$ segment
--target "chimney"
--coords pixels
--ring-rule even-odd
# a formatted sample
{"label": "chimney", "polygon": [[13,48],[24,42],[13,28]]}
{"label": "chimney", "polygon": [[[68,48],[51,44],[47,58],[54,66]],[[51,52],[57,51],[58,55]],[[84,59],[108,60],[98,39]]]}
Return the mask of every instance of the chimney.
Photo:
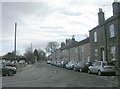
{"label": "chimney", "polygon": [[73,34],[72,39],[72,43],[76,42],[75,41],[75,36]]}
{"label": "chimney", "polygon": [[66,39],[66,44],[70,43],[69,42],[69,41],[70,40]]}
{"label": "chimney", "polygon": [[64,47],[65,45],[65,43],[63,41],[61,44],[61,47]]}
{"label": "chimney", "polygon": [[105,20],[104,13],[101,8],[99,8],[98,17],[98,21],[99,25],[103,24]]}
{"label": "chimney", "polygon": [[113,5],[112,3],[113,9],[113,16],[117,16],[120,15],[120,2],[119,2],[116,0],[114,0]]}

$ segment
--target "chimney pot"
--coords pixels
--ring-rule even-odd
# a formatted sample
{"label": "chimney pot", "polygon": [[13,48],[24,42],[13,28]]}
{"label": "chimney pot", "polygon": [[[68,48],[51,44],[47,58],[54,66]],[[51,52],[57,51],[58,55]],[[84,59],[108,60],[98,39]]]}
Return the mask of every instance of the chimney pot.
{"label": "chimney pot", "polygon": [[104,13],[102,10],[102,8],[99,8],[98,19],[98,21],[99,25],[103,24],[105,20]]}
{"label": "chimney pot", "polygon": [[102,12],[102,8],[99,8],[99,12]]}
{"label": "chimney pot", "polygon": [[119,2],[116,0],[115,0],[112,5],[113,5],[113,16],[118,16],[120,13],[120,2]]}

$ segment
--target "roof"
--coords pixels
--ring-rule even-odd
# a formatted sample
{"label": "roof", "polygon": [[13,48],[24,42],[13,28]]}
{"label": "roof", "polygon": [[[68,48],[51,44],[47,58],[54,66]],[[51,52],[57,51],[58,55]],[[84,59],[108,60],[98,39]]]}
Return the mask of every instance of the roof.
{"label": "roof", "polygon": [[100,27],[105,25],[110,22],[117,19],[118,18],[120,18],[120,14],[119,16],[112,16],[106,20],[105,21],[103,24],[99,25],[98,25],[88,32],[92,32],[91,31],[96,29]]}
{"label": "roof", "polygon": [[87,43],[89,43],[89,37],[81,41],[77,42],[75,42],[69,45],[65,45],[64,47],[60,48],[60,50],[69,49],[75,47],[79,47],[77,46],[83,45]]}

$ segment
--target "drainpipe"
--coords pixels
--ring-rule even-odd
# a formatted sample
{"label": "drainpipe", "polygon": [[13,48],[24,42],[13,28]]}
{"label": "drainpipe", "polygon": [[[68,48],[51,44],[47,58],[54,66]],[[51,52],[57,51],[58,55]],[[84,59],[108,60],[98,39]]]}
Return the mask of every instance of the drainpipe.
{"label": "drainpipe", "polygon": [[108,50],[107,46],[108,48],[107,43],[107,35],[106,26],[106,22],[104,26],[105,34],[105,46],[106,50],[105,48],[106,53],[105,51],[106,55],[105,59],[106,57],[106,61],[108,61],[108,57],[107,48]]}

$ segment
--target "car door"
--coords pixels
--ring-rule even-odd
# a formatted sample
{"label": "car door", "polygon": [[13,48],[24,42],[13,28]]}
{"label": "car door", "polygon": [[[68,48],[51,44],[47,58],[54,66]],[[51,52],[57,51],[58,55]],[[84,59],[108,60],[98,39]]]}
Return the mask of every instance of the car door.
{"label": "car door", "polygon": [[95,62],[91,68],[91,72],[96,73],[97,71],[98,65],[97,67],[98,63],[99,62]]}
{"label": "car door", "polygon": [[95,73],[98,73],[98,69],[99,70],[101,66],[101,62],[96,62],[95,69]]}
{"label": "car door", "polygon": [[95,63],[92,63],[94,64],[90,66],[90,69],[93,74],[95,71]]}

